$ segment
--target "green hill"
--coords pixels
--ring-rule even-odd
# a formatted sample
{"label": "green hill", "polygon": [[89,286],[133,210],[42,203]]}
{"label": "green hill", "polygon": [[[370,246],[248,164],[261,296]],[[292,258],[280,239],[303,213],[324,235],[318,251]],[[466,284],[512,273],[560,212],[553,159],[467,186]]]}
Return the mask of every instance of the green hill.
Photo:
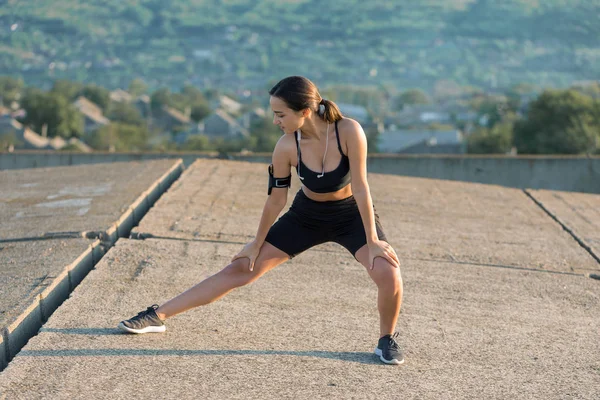
{"label": "green hill", "polygon": [[54,77],[93,82],[109,87],[126,86],[133,77],[141,77],[152,87],[165,86],[180,87],[183,82],[230,89],[267,87],[267,81],[291,74],[303,74],[321,83],[349,83],[361,85],[389,85],[399,88],[419,86],[429,90],[444,80],[486,88],[507,87],[522,81],[545,86],[565,87],[576,80],[598,79],[600,73],[600,0],[423,0],[419,2],[404,0],[389,1],[243,0],[5,0],[0,2],[0,73],[23,77],[28,84],[47,85]]}

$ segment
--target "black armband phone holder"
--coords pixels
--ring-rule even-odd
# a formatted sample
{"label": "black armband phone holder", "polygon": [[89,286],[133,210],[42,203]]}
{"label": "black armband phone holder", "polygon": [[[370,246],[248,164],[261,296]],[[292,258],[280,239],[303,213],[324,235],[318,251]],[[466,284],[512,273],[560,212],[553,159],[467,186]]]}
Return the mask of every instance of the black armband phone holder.
{"label": "black armband phone holder", "polygon": [[273,175],[273,165],[271,164],[268,169],[269,174],[268,195],[270,195],[273,187],[278,188],[283,188],[288,187],[288,189],[291,185],[291,173],[288,177],[282,178],[275,178]]}

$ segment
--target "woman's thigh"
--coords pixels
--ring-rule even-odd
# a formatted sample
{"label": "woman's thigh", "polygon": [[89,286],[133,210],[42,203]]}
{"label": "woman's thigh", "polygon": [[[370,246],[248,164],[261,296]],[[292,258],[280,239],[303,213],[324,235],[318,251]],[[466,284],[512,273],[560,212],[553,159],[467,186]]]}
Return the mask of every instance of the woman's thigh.
{"label": "woman's thigh", "polygon": [[236,272],[241,272],[249,274],[255,279],[272,269],[286,261],[290,258],[286,253],[267,242],[264,242],[261,248],[253,269],[253,271],[249,271],[249,259],[245,258],[238,259],[231,263],[229,267],[233,267]]}

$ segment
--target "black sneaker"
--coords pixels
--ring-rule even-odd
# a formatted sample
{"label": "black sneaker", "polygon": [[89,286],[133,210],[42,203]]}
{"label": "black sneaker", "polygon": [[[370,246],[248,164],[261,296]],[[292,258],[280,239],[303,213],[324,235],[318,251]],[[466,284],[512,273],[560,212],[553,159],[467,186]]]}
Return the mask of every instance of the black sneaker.
{"label": "black sneaker", "polygon": [[380,359],[383,363],[397,365],[404,363],[404,358],[402,353],[395,339],[399,336],[397,332],[393,335],[386,335],[380,338],[378,344],[377,348],[375,350],[375,354],[380,357]]}
{"label": "black sneaker", "polygon": [[139,334],[146,333],[164,332],[167,328],[157,315],[155,310],[159,307],[155,304],[130,319],[119,322],[118,328],[126,332]]}

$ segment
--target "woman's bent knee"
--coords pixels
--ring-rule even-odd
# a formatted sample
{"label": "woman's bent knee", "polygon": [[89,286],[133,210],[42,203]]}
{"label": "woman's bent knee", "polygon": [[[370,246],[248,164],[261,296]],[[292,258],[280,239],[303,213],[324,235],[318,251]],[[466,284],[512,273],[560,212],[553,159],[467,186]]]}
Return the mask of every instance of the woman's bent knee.
{"label": "woman's bent knee", "polygon": [[245,258],[235,260],[221,271],[232,281],[233,286],[238,287],[246,285],[258,279],[262,274],[259,267],[255,264],[253,271],[250,271],[249,266],[249,260]]}
{"label": "woman's bent knee", "polygon": [[401,276],[400,269],[391,264],[390,262],[384,259],[376,259],[374,267],[372,271],[371,275],[378,287],[382,287],[391,288],[395,291],[401,290],[402,286],[402,280]]}

